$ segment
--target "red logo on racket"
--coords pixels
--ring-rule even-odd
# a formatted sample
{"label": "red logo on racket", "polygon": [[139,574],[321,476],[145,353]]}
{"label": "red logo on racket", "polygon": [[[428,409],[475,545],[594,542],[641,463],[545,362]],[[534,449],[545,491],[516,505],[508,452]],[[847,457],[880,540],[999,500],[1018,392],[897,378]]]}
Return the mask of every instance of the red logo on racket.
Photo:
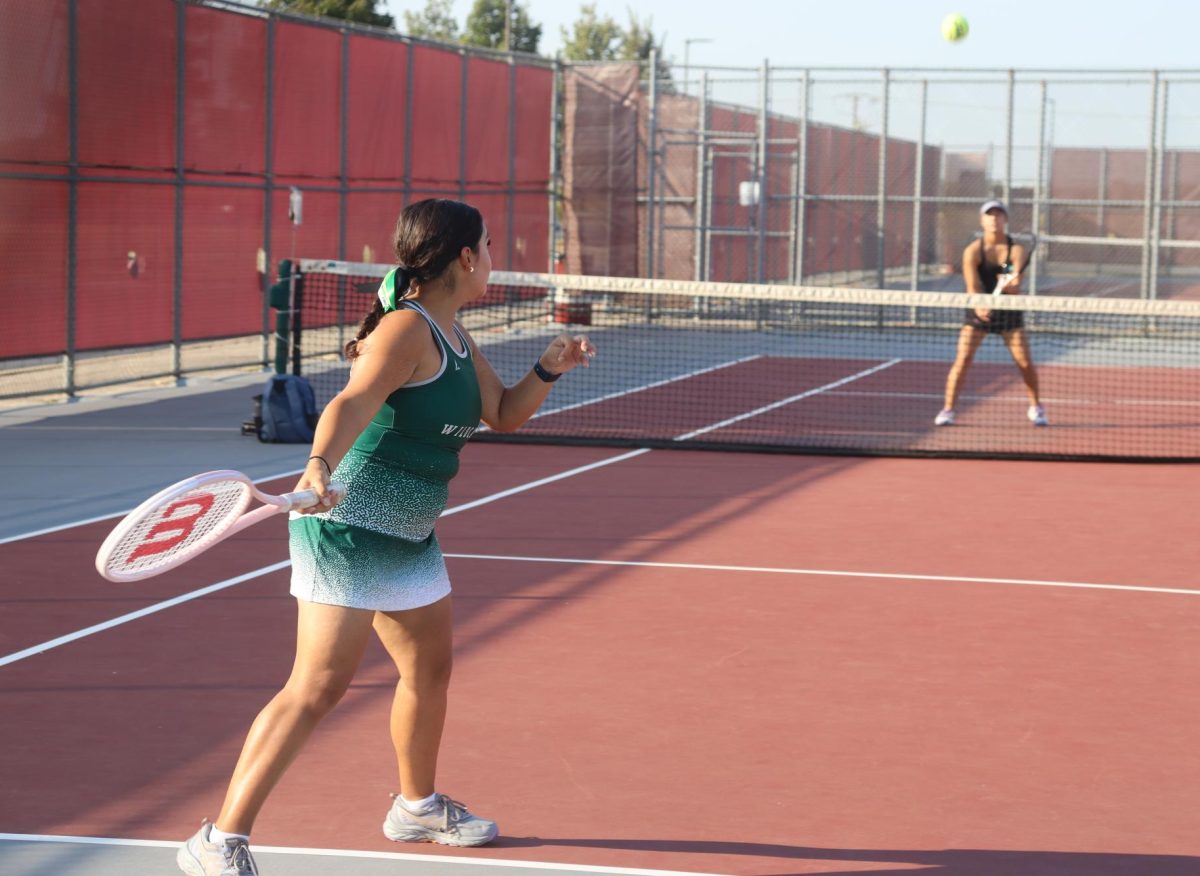
{"label": "red logo on racket", "polygon": [[[199,494],[184,498],[169,505],[163,512],[164,518],[148,531],[143,542],[129,556],[125,561],[127,565],[140,558],[162,553],[169,550],[187,539],[194,529],[196,524],[211,508],[215,500],[215,496],[211,494]],[[177,510],[194,505],[197,510],[189,514],[177,517],[171,517]],[[159,536],[167,536],[156,540],[152,540]]]}

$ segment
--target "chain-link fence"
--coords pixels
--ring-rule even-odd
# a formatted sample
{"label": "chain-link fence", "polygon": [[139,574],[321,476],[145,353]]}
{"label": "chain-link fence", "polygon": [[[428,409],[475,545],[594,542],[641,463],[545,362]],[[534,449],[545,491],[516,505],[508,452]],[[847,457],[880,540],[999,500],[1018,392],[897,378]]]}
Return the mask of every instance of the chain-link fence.
{"label": "chain-link fence", "polygon": [[[978,208],[985,199],[1000,198],[1008,202],[1011,231],[1037,236],[1039,246],[1025,290],[1037,294],[1156,298],[1200,297],[1200,71],[1173,72],[798,69],[764,65],[754,68],[646,66],[638,86],[611,89],[607,97],[620,112],[638,117],[637,162],[636,194],[625,177],[590,192],[568,179],[567,198],[623,206],[636,198],[636,209],[603,218],[637,242],[614,272],[664,278],[961,290],[961,251],[979,230]],[[621,66],[569,68],[565,76],[612,82]],[[594,274],[589,260],[576,258],[574,268]],[[574,227],[568,227],[565,245],[570,264]],[[594,104],[606,96],[593,88]]]}
{"label": "chain-link fence", "polygon": [[265,289],[279,259],[297,257],[384,260],[391,258],[391,232],[402,204],[426,196],[468,199],[485,213],[497,268],[543,271],[549,263],[555,62],[534,56],[483,51],[411,39],[388,31],[278,12],[221,0],[41,0],[0,4],[0,273],[0,399],[71,395],[93,388],[151,380],[170,382],[198,372],[267,365],[271,321]]}

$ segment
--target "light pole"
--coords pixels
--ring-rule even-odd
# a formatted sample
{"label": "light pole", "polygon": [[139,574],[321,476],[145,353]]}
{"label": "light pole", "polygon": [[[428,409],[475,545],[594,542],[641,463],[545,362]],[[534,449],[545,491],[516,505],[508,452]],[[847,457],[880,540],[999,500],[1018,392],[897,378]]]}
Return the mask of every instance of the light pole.
{"label": "light pole", "polygon": [[689,83],[689,63],[690,45],[694,43],[710,43],[714,41],[710,38],[684,38],[683,88],[686,95]]}

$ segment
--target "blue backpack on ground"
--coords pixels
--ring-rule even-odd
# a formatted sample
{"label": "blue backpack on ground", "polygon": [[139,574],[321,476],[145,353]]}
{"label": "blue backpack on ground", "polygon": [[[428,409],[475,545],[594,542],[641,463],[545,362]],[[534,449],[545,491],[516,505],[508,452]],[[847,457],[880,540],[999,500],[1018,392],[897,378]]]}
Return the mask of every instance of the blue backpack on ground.
{"label": "blue backpack on ground", "polygon": [[317,417],[315,396],[311,386],[307,380],[297,375],[277,374],[269,379],[261,400],[261,425],[257,433],[260,441],[272,443],[308,443],[312,441]]}

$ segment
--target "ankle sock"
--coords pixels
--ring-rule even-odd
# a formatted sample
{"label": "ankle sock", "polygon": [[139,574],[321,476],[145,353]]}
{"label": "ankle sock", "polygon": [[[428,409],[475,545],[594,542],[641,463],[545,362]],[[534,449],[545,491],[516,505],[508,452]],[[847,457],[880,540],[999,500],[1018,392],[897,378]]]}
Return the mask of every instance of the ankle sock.
{"label": "ankle sock", "polygon": [[210,827],[209,841],[223,848],[227,839],[241,839],[247,842],[249,841],[249,836],[244,834],[228,833],[221,831],[214,825]]}
{"label": "ankle sock", "polygon": [[418,800],[410,800],[402,795],[398,798],[404,808],[413,814],[424,814],[431,810],[436,802],[438,794],[435,793]]}

